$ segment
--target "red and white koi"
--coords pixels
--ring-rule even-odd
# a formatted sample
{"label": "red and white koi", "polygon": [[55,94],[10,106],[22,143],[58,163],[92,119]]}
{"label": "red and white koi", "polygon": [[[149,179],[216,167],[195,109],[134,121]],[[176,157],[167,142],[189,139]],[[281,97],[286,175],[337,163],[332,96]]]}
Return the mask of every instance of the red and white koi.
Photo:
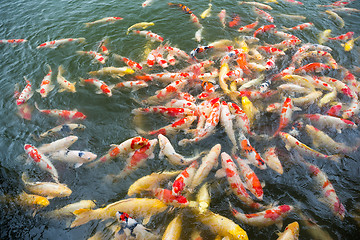
{"label": "red and white koi", "polygon": [[241,131],[239,134],[239,137],[240,147],[243,153],[249,161],[250,163],[263,170],[267,167],[264,160],[263,159],[255,149],[255,148],[251,146],[250,142]]}
{"label": "red and white koi", "polygon": [[346,119],[350,118],[354,116],[360,112],[360,104],[358,100],[358,98],[352,98],[352,99],[349,105],[344,111],[342,115],[343,118]]}
{"label": "red and white koi", "polygon": [[176,108],[185,108],[190,109],[196,111],[197,109],[197,107],[195,103],[193,102],[181,99],[173,99],[165,105],[165,107]]}
{"label": "red and white koi", "polygon": [[78,140],[78,137],[76,136],[68,136],[63,138],[47,144],[44,144],[37,148],[41,153],[46,154],[52,153],[58,151],[65,149],[66,149],[69,147]]}
{"label": "red and white koi", "polygon": [[321,128],[326,127],[334,128],[340,132],[343,129],[356,129],[357,125],[353,122],[349,120],[343,119],[340,118],[327,115],[315,114],[304,114],[303,117],[310,120],[311,123]]}
{"label": "red and white koi", "polygon": [[37,49],[42,48],[55,48],[61,45],[68,44],[66,43],[75,42],[83,43],[85,42],[85,38],[65,38],[67,39],[63,39],[55,40],[43,43],[36,47]]}
{"label": "red and white koi", "polygon": [[185,87],[185,85],[189,82],[186,80],[176,80],[171,83],[166,87],[162,89],[155,92],[156,95],[150,97],[145,100],[143,100],[149,104],[155,104],[169,99],[175,96],[177,92],[181,91],[181,89]]}
{"label": "red and white koi", "polygon": [[275,137],[281,131],[290,123],[292,116],[294,105],[293,107],[292,99],[290,98],[286,98],[283,103],[280,115],[279,127],[278,128],[273,135]]}
{"label": "red and white koi", "polygon": [[248,25],[240,27],[238,30],[238,32],[241,32],[246,33],[251,31],[258,25],[259,21],[256,21]]}
{"label": "red and white koi", "polygon": [[244,223],[251,226],[264,227],[269,226],[275,224],[282,224],[282,220],[291,212],[292,212],[294,208],[290,205],[281,205],[261,212],[249,214],[244,214],[238,211],[230,205],[230,208],[235,218]]}
{"label": "red and white koi", "polygon": [[165,51],[166,50],[170,53],[178,57],[180,57],[186,60],[190,58],[190,56],[184,51],[178,48],[169,46],[170,45],[166,44],[164,46]]}
{"label": "red and white koi", "polygon": [[92,78],[88,79],[84,79],[80,78],[81,83],[91,84],[95,86],[99,89],[96,93],[99,94],[103,93],[109,97],[113,96],[111,91],[114,86],[113,85],[109,86],[104,82],[98,79]]}
{"label": "red and white koi", "polygon": [[175,207],[181,207],[179,208],[187,207],[189,204],[189,202],[184,196],[180,195],[173,195],[171,190],[168,189],[158,188],[154,190],[153,191],[154,196],[163,202],[168,205],[171,205]]}
{"label": "red and white koi", "polygon": [[283,27],[284,30],[291,31],[302,30],[307,29],[313,26],[313,23],[309,22],[308,23],[304,23],[290,28]]}
{"label": "red and white koi", "polygon": [[335,216],[339,217],[342,221],[344,219],[345,215],[345,211],[346,211],[343,205],[340,201],[337,195],[333,186],[329,180],[325,172],[321,171],[318,167],[305,161],[302,162],[308,167],[308,168],[311,174],[315,179],[317,183],[317,184],[321,186],[323,198],[322,198],[325,204],[331,209]]}
{"label": "red and white koi", "polygon": [[40,86],[40,89],[35,90],[40,93],[41,97],[43,98],[47,97],[48,93],[54,89],[54,85],[51,84],[52,70],[50,66],[51,65],[47,65],[49,69],[49,71],[45,77],[43,79]]}
{"label": "red and white koi", "polygon": [[266,53],[273,55],[285,55],[285,52],[279,49],[269,46],[262,46],[258,47],[258,49],[264,51]]}
{"label": "red and white koi", "polygon": [[190,165],[177,176],[174,181],[172,187],[172,194],[175,196],[177,196],[181,194],[181,192],[185,191],[189,186],[192,181],[198,167],[198,165],[197,161],[193,161]]}
{"label": "red and white koi", "polygon": [[300,5],[303,5],[303,3],[299,1],[293,0],[282,0],[289,3]]}
{"label": "red and white koi", "polygon": [[121,17],[107,17],[91,22],[88,23],[84,23],[85,27],[89,27],[96,24],[105,23],[115,23],[116,21],[123,20],[123,18]]}
{"label": "red and white koi", "polygon": [[220,144],[216,144],[216,145],[212,147],[208,154],[204,157],[202,158],[202,162],[198,169],[197,169],[189,187],[189,191],[192,192],[196,189],[195,188],[199,186],[208,175],[212,169],[218,165],[218,160],[221,150],[221,146]]}
{"label": "red and white koi", "polygon": [[329,5],[317,5],[317,7],[343,7],[349,4],[354,1],[356,0],[343,1],[345,0],[340,0],[338,1],[337,1]]}
{"label": "red and white koi", "polygon": [[23,104],[27,102],[32,96],[34,92],[33,93],[32,86],[29,80],[24,76],[24,78],[27,84],[20,94],[16,101],[16,103],[18,106]]}
{"label": "red and white koi", "polygon": [[270,57],[265,64],[265,70],[268,71],[276,67],[276,60],[277,56],[273,55],[275,56]]}
{"label": "red and white koi", "polygon": [[258,35],[256,34],[272,31],[276,28],[276,25],[272,24],[268,25],[265,25],[259,28],[254,32],[253,37],[255,37]]}
{"label": "red and white koi", "polygon": [[341,103],[339,103],[335,105],[330,108],[326,113],[327,115],[335,117],[341,117],[341,113],[340,113],[343,107],[343,104]]}
{"label": "red and white koi", "polygon": [[214,97],[214,93],[216,89],[216,88],[212,83],[207,81],[203,81],[202,84],[201,84],[203,88],[203,92],[196,97],[197,98],[202,100],[212,98]]}
{"label": "red and white koi", "polygon": [[65,79],[62,75],[65,71],[62,66],[61,64],[58,68],[57,82],[58,82],[61,88],[59,91],[59,92],[68,91],[73,93],[76,92],[76,87],[75,89],[76,82],[72,83]]}
{"label": "red and white koi", "polygon": [[151,39],[152,41],[163,42],[164,39],[161,36],[150,31],[144,31],[136,30],[131,31],[135,34],[140,34],[138,35],[145,36],[147,38]]}
{"label": "red and white koi", "polygon": [[274,23],[274,20],[272,16],[268,13],[267,12],[256,7],[254,7],[254,12],[261,18],[267,21],[272,23],[273,21]]}
{"label": "red and white koi", "polygon": [[109,55],[109,51],[106,45],[108,44],[109,40],[108,38],[103,38],[105,39],[101,40],[98,46],[98,50],[104,54],[107,55]]}
{"label": "red and white koi", "polygon": [[168,66],[168,64],[166,60],[165,60],[163,56],[163,51],[165,50],[158,48],[153,54],[155,57],[155,61],[163,68],[167,68]]}
{"label": "red and white koi", "polygon": [[283,168],[281,163],[276,153],[276,148],[274,147],[268,147],[264,154],[264,158],[263,158],[265,161],[267,166],[280,174],[283,174]]}
{"label": "red and white koi", "polygon": [[95,51],[76,51],[77,54],[83,55],[87,55],[93,58],[97,61],[102,64],[105,64],[105,62],[107,58],[108,57],[105,57],[99,53]]}
{"label": "red and white koi", "polygon": [[28,41],[29,40],[23,39],[2,39],[1,41],[0,39],[0,44],[14,44],[12,45],[17,44],[24,43]]}
{"label": "red and white koi", "polygon": [[348,32],[346,33],[335,37],[329,38],[327,39],[334,40],[346,41],[352,38],[354,34],[354,32]]}
{"label": "red and white koi", "polygon": [[131,152],[141,148],[147,145],[149,141],[148,139],[138,136],[126,140],[120,144],[118,145],[111,145],[111,147],[107,154],[104,155],[97,160],[91,163],[90,165],[93,166],[98,163],[103,163],[116,158],[121,155],[127,154]]}
{"label": "red and white koi", "polygon": [[153,135],[163,134],[164,135],[172,135],[176,133],[180,130],[187,130],[195,120],[196,120],[197,116],[188,116],[177,120],[171,124],[168,125],[159,129],[151,131],[147,133],[142,131],[143,130],[137,131],[144,133],[144,134]]}
{"label": "red and white koi", "polygon": [[113,182],[124,178],[133,172],[137,169],[145,164],[147,159],[151,159],[155,158],[153,153],[156,145],[157,145],[158,141],[157,139],[151,139],[153,140],[149,140],[147,144],[136,150],[132,152],[131,151],[128,158],[127,158],[125,167],[121,170],[119,174],[115,175],[108,175],[112,180]]}
{"label": "red and white koi", "polygon": [[218,16],[223,27],[224,29],[226,26],[226,10],[224,9],[222,9],[218,15]]}
{"label": "red and white koi", "polygon": [[311,63],[310,63],[303,66],[294,70],[294,74],[302,73],[315,72],[321,72],[328,69],[331,69],[331,67],[323,63],[315,62]]}
{"label": "red and white koi", "polygon": [[190,158],[186,158],[183,156],[177,153],[176,152],[170,141],[167,137],[160,133],[158,136],[160,149],[159,158],[163,158],[165,156],[171,164],[176,165],[188,165],[190,164],[201,156],[201,154],[197,154],[196,156]]}
{"label": "red and white koi", "polygon": [[285,144],[286,149],[289,150],[292,148],[296,149],[300,154],[309,156],[317,158],[323,158],[331,160],[338,162],[339,160],[339,156],[337,155],[326,155],[315,150],[309,147],[303,143],[301,142],[291,135],[287,133],[281,132],[279,132],[279,135]]}
{"label": "red and white koi", "polygon": [[246,184],[245,187],[257,198],[261,200],[263,199],[263,190],[260,182],[256,174],[255,173],[244,160],[239,157],[235,155],[233,155],[233,157],[236,161],[238,165],[242,179],[244,179]]}
{"label": "red and white koi", "polygon": [[257,203],[252,200],[250,196],[246,191],[245,187],[239,175],[238,170],[234,162],[230,156],[227,153],[223,152],[221,154],[221,159],[222,167],[225,171],[227,179],[231,189],[236,196],[243,202],[247,205],[253,208],[258,209],[264,207],[259,203]]}
{"label": "red and white koi", "polygon": [[180,146],[187,144],[191,142],[197,142],[211,135],[215,128],[219,122],[220,118],[220,101],[218,100],[211,103],[211,107],[210,114],[208,118],[206,118],[205,123],[203,128],[199,129],[196,133],[196,137],[191,139],[184,139],[178,142]]}
{"label": "red and white koi", "polygon": [[275,30],[273,33],[274,35],[288,40],[289,39],[298,39],[297,37],[291,34],[280,31]]}
{"label": "red and white koi", "polygon": [[284,48],[293,47],[301,43],[301,40],[297,38],[295,39],[291,39],[285,40],[281,42],[276,44],[270,45],[271,46],[275,48],[282,48],[280,49]]}
{"label": "red and white koi", "polygon": [[233,14],[232,21],[231,21],[228,23],[229,27],[235,27],[239,25],[241,20],[239,15],[237,14]]}
{"label": "red and white koi", "polygon": [[75,109],[71,111],[72,110],[68,110],[50,109],[39,109],[37,104],[35,101],[35,106],[37,109],[39,111],[43,113],[53,117],[57,117],[62,118],[66,120],[84,120],[86,117],[86,115],[81,112],[80,112]]}
{"label": "red and white koi", "polygon": [[193,115],[195,114],[193,110],[186,108],[171,108],[160,106],[150,106],[152,107],[144,108],[139,108],[132,110],[132,114],[136,114],[135,115],[139,114],[152,113],[159,113],[165,116],[169,117],[173,117],[182,118],[186,116]]}
{"label": "red and white koi", "polygon": [[153,1],[154,0],[145,0],[142,4],[142,6],[143,8],[151,5]]}
{"label": "red and white koi", "polygon": [[27,155],[43,170],[49,172],[56,183],[59,183],[58,177],[58,173],[57,171],[51,162],[43,153],[39,152],[37,148],[29,144],[25,144],[24,147],[24,149]]}
{"label": "red and white koi", "polygon": [[319,79],[327,83],[328,83],[334,87],[338,92],[343,94],[351,98],[356,98],[357,100],[357,94],[352,91],[346,84],[339,80],[329,77],[320,77]]}
{"label": "red and white koi", "polygon": [[190,16],[191,23],[192,21],[195,25],[197,27],[200,29],[203,29],[203,27],[199,21],[198,17],[193,13],[191,13]]}

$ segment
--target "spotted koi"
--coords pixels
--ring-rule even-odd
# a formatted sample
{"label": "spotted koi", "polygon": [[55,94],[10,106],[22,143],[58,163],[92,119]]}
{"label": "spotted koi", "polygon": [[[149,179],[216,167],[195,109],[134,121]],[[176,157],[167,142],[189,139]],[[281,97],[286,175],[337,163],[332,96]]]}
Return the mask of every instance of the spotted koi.
{"label": "spotted koi", "polygon": [[284,27],[282,28],[288,31],[292,31],[301,30],[307,29],[313,26],[313,23],[309,22],[307,23],[305,23],[289,28]]}
{"label": "spotted koi", "polygon": [[62,118],[66,120],[83,120],[87,117],[83,113],[76,110],[70,111],[72,110],[62,110],[54,109],[40,110],[36,102],[35,105],[35,106],[38,110],[39,111],[43,113],[53,117],[57,117]]}
{"label": "spotted koi", "polygon": [[72,83],[64,78],[62,75],[64,72],[65,71],[62,65],[61,64],[58,68],[57,82],[58,82],[61,88],[59,91],[60,92],[66,91],[74,93],[75,91],[76,93],[76,87],[75,89],[76,82]]}
{"label": "spotted koi", "polygon": [[18,44],[27,42],[29,40],[23,39],[2,39],[1,41],[0,39],[0,44]]}
{"label": "spotted koi", "polygon": [[127,66],[135,70],[142,70],[143,67],[138,63],[128,58],[115,54],[114,55],[115,59],[117,59],[124,62]]}
{"label": "spotted koi", "polygon": [[264,160],[263,159],[260,155],[250,143],[250,142],[245,136],[243,133],[240,133],[239,135],[240,149],[241,149],[243,153],[249,161],[250,163],[263,170],[267,167]]}
{"label": "spotted koi", "polygon": [[42,48],[55,48],[61,45],[63,45],[72,42],[76,42],[83,43],[85,42],[85,38],[65,38],[67,39],[63,39],[55,40],[43,43],[36,47],[37,49]]}
{"label": "spotted koi", "polygon": [[93,22],[85,23],[85,27],[89,27],[96,24],[105,23],[113,23],[120,20],[124,20],[123,19],[122,17],[106,17],[101,19],[100,19]]}
{"label": "spotted koi", "polygon": [[274,147],[268,147],[264,154],[264,158],[263,158],[265,161],[267,166],[280,174],[283,174],[283,168],[281,163],[276,153],[276,148]]}
{"label": "spotted koi", "polygon": [[100,90],[96,92],[98,93],[102,93],[110,97],[112,96],[112,91],[111,91],[114,86],[109,86],[104,82],[100,80],[95,78],[85,79],[80,78],[80,81],[84,84],[90,84],[95,86]]}
{"label": "spotted koi", "polygon": [[27,84],[20,94],[16,101],[16,103],[18,106],[23,104],[27,102],[32,96],[34,92],[33,93],[32,86],[29,80],[24,76],[24,78]]}
{"label": "spotted koi", "polygon": [[240,32],[246,33],[251,31],[258,25],[259,21],[256,21],[248,25],[240,27],[237,31]]}
{"label": "spotted koi", "polygon": [[174,134],[180,130],[184,130],[188,129],[191,125],[196,119],[198,117],[194,116],[189,116],[182,118],[174,122],[173,123],[159,129],[151,131],[145,134],[153,135],[157,135],[161,134],[166,135],[170,135]]}
{"label": "spotted koi", "polygon": [[50,66],[51,65],[47,65],[49,69],[49,71],[45,77],[43,79],[40,86],[40,89],[36,90],[36,91],[40,93],[41,97],[43,98],[47,97],[48,93],[54,89],[54,85],[51,84],[52,70]]}
{"label": "spotted koi", "polygon": [[102,64],[105,64],[105,62],[107,58],[108,57],[105,57],[99,53],[95,51],[76,51],[78,54],[83,55],[87,55],[93,58],[98,62]]}
{"label": "spotted koi", "polygon": [[172,187],[172,193],[174,196],[178,196],[179,195],[188,188],[189,188],[189,186],[192,181],[198,167],[198,165],[197,161],[193,161],[190,165],[177,176],[174,181]]}
{"label": "spotted koi", "polygon": [[273,31],[274,28],[276,28],[276,26],[272,24],[268,25],[265,25],[259,28],[254,32],[253,37],[256,37],[257,35],[257,34],[266,32]]}
{"label": "spotted koi", "polygon": [[189,82],[186,80],[176,80],[171,83],[166,87],[156,92],[156,95],[152,96],[145,100],[148,104],[155,104],[159,102],[167,100],[171,98],[178,93],[181,89],[185,87],[185,85]]}
{"label": "spotted koi", "polygon": [[170,117],[183,117],[191,115],[194,115],[194,111],[190,109],[184,108],[171,108],[160,106],[150,106],[152,107],[144,108],[139,108],[132,110],[132,113],[136,115],[136,114],[153,113],[159,113],[165,116]]}
{"label": "spotted koi", "polygon": [[147,38],[151,39],[152,41],[163,42],[164,39],[161,36],[150,31],[146,31],[134,30],[132,32],[135,34],[140,34],[138,35],[145,36]]}
{"label": "spotted koi", "polygon": [[279,127],[278,128],[273,135],[273,137],[277,136],[279,133],[281,131],[290,123],[292,116],[294,106],[293,106],[291,98],[286,98],[282,106],[280,117]]}
{"label": "spotted koi", "polygon": [[267,21],[272,23],[273,21],[274,23],[274,20],[272,16],[268,13],[267,12],[256,7],[254,7],[254,10],[257,15],[261,18]]}
{"label": "spotted koi", "polygon": [[354,32],[348,32],[346,33],[335,37],[329,38],[327,39],[334,40],[346,41],[352,38],[354,34]]}

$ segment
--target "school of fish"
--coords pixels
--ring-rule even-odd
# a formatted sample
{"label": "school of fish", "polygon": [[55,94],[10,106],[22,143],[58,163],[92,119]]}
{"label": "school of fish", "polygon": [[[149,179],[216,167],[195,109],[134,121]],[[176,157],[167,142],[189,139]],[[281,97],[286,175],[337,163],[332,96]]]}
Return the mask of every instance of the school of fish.
{"label": "school of fish", "polygon": [[[239,7],[249,8],[249,14],[256,16],[256,21],[246,25],[241,21],[247,17],[235,14],[230,18],[224,9],[219,9],[210,1],[207,9],[201,13],[193,10],[181,3],[167,3],[174,12],[181,10],[196,27],[195,42],[204,43],[203,32],[208,30],[201,23],[206,18],[217,18],[223,28],[237,28],[238,36],[232,39],[221,39],[184,51],[159,34],[144,28],[151,28],[156,22],[139,22],[128,27],[123,37],[143,38],[152,43],[153,48],[147,51],[144,59],[131,59],[113,52],[107,46],[110,39],[104,37],[97,48],[75,53],[92,58],[92,64],[111,62],[123,67],[108,66],[72,82],[66,79],[63,65],[57,66],[56,78],[53,72],[54,66],[44,66],[44,79],[25,79],[25,84],[15,85],[14,103],[21,117],[30,121],[33,109],[47,117],[59,119],[65,123],[33,135],[33,142],[24,142],[25,160],[44,173],[40,176],[29,176],[26,172],[22,173],[24,192],[17,196],[1,196],[0,201],[12,201],[48,218],[71,218],[70,229],[94,221],[106,221],[103,227],[88,239],[183,239],[186,221],[194,221],[193,229],[186,229],[190,239],[248,239],[247,227],[267,227],[275,224],[282,231],[278,239],[299,239],[303,225],[318,226],[301,213],[301,207],[278,202],[267,202],[262,173],[267,172],[281,177],[288,167],[284,157],[292,159],[294,165],[301,166],[309,177],[314,190],[331,214],[340,221],[347,217],[346,206],[327,176],[318,164],[320,158],[341,167],[341,159],[357,151],[360,146],[360,137],[350,142],[338,142],[335,137],[343,131],[356,131],[360,122],[360,83],[349,69],[339,64],[327,42],[336,40],[343,45],[343,51],[352,51],[358,38],[351,31],[335,37],[329,28],[320,34],[318,43],[304,43],[299,33],[311,30],[315,24],[295,15],[286,15],[304,21],[295,26],[276,27],[276,15],[271,13],[277,1],[238,1]],[[58,93],[77,94],[77,88],[83,87],[110,98],[124,88],[136,91],[154,85],[158,90],[147,96],[143,93],[135,101],[141,106],[132,110],[137,135],[107,147],[109,151],[96,154],[83,149],[72,149],[71,145],[79,139],[80,130],[85,130],[86,121],[92,121],[82,112],[72,109],[41,109],[50,92],[56,89]],[[66,197],[73,194],[56,168],[58,162],[64,162],[76,168],[100,168],[117,158],[126,159],[122,170],[116,174],[110,173],[104,177],[104,184],[116,184],[156,158],[171,165],[173,170],[161,169],[137,180],[129,187],[127,197],[100,207],[88,199],[51,211],[45,211],[52,199]],[[346,6],[356,0],[348,0],[317,6],[323,14],[334,20],[339,32],[346,24],[340,16],[341,12],[358,12]],[[225,195],[231,195],[225,203],[230,214],[226,216],[211,210],[212,196],[220,184],[229,190]],[[38,51],[54,51],[63,45],[84,43],[86,38],[64,38],[46,42],[37,46]],[[102,24],[120,24],[125,17],[113,16],[85,23],[85,27],[95,28]],[[146,129],[139,121],[147,121],[150,115],[165,119],[162,128]],[[158,213],[172,216],[165,226],[150,224]],[[293,222],[283,229],[282,222],[289,214],[297,215],[300,222]],[[0,44],[32,44],[24,39],[0,40]],[[160,1],[145,0],[141,6],[149,8]],[[44,102],[38,103],[30,100],[36,91]],[[295,4],[300,8],[304,4],[298,1],[278,0],[286,4]],[[119,81],[113,85],[102,80],[105,75]],[[190,146],[195,150],[185,156],[179,153]],[[64,137],[50,143],[45,139],[55,136]],[[265,36],[271,36],[274,41],[267,44]],[[53,179],[40,182],[34,179]],[[206,150],[198,146],[205,143]]]}

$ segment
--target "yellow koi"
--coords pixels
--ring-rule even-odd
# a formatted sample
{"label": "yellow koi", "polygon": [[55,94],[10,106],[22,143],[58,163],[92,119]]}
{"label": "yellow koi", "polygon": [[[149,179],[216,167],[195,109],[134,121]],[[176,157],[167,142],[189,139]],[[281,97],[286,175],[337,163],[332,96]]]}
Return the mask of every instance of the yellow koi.
{"label": "yellow koi", "polygon": [[341,44],[344,48],[345,51],[351,51],[353,49],[355,41],[359,39],[360,37],[359,35],[359,37],[351,39],[344,44]]}
{"label": "yellow koi", "polygon": [[211,12],[212,4],[210,3],[207,5],[209,6],[208,9],[207,9],[199,16],[203,19],[207,17],[210,17],[211,16]]}
{"label": "yellow koi", "polygon": [[162,237],[162,240],[176,240],[180,239],[180,237],[182,229],[182,219],[181,215],[178,215],[170,222],[165,231],[165,232]]}
{"label": "yellow koi", "polygon": [[129,31],[132,29],[136,28],[136,29],[140,28],[144,29],[150,26],[156,25],[152,22],[142,22],[134,24],[128,28],[126,33],[128,36]]}
{"label": "yellow koi", "polygon": [[328,42],[328,39],[331,33],[331,30],[329,29],[327,29],[325,30],[319,34],[318,41],[319,44],[322,44],[326,42],[327,40]]}

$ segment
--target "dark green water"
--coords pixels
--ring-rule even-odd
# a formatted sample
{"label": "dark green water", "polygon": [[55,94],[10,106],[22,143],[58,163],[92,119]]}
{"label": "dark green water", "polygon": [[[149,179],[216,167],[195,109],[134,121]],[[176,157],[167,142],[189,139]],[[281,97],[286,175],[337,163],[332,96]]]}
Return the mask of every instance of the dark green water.
{"label": "dark green water", "polygon": [[[171,8],[167,5],[168,1],[154,0],[152,6],[141,8],[142,1],[123,1],[119,0],[99,1],[23,1],[0,1],[0,39],[25,38],[28,42],[13,48],[6,45],[0,47],[0,96],[0,149],[0,193],[16,195],[22,191],[21,174],[25,170],[34,175],[38,174],[41,181],[43,173],[33,166],[24,165],[25,161],[16,157],[24,153],[23,147],[25,143],[37,145],[55,140],[57,138],[49,138],[39,143],[32,138],[32,134],[38,134],[62,123],[53,118],[42,115],[34,110],[32,121],[27,121],[16,116],[16,105],[12,95],[15,83],[24,86],[23,76],[27,76],[33,84],[34,88],[38,88],[47,71],[46,64],[52,65],[54,72],[61,63],[67,71],[65,77],[71,81],[77,81],[79,77],[87,77],[87,72],[100,69],[100,65],[92,63],[90,59],[76,54],[76,50],[94,50],[105,35],[110,39],[109,49],[114,53],[120,54],[136,61],[141,61],[147,40],[140,36],[125,34],[127,28],[136,22],[151,21],[156,24],[150,30],[162,36],[173,45],[189,52],[199,44],[192,39],[197,29],[179,9]],[[269,169],[265,171],[256,171],[261,181],[265,182],[264,199],[267,204],[277,201],[281,204],[295,205],[314,218],[323,229],[329,232],[334,239],[357,239],[360,233],[359,227],[353,219],[351,214],[360,198],[360,150],[348,157],[344,157],[339,165],[316,159],[315,163],[327,173],[347,211],[344,221],[337,219],[325,205],[319,202],[311,180],[304,167],[292,163],[290,159],[283,159],[284,175],[279,175]],[[57,88],[44,100],[37,93],[30,99],[29,104],[36,102],[44,109],[77,109],[87,115],[87,119],[82,123],[87,127],[85,131],[76,133],[79,139],[71,148],[92,151],[100,156],[108,150],[110,144],[121,142],[136,135],[132,121],[131,110],[139,106],[132,98],[141,99],[153,94],[154,88],[144,89],[137,92],[115,92],[111,98],[101,95],[95,95],[92,87],[77,87],[77,93],[59,93]],[[138,170],[123,181],[110,186],[102,181],[106,174],[119,172],[124,163],[120,160],[92,169],[79,168],[74,169],[61,164],[56,164],[62,182],[68,185],[74,193],[68,198],[51,200],[48,209],[55,209],[85,199],[96,200],[98,206],[106,205],[125,197],[128,188],[136,179],[155,171],[176,169],[168,163],[155,157],[147,166]],[[95,231],[98,222],[94,221],[74,229],[67,228],[67,222],[46,219],[38,215],[32,217],[30,212],[23,209],[12,203],[0,204],[0,239],[86,239]],[[310,30],[294,33],[304,42],[317,43],[317,34],[326,29],[332,29],[333,37],[354,30],[356,38],[359,34],[360,13],[341,14],[346,24],[341,31],[315,4],[329,4],[331,1],[304,1],[304,7],[283,3],[279,0],[280,4],[269,3],[275,9],[270,12],[274,17],[276,26],[294,26],[302,22],[276,17],[278,13],[306,15],[308,21],[314,23],[315,27]],[[212,16],[200,21],[204,27],[202,45],[224,38],[231,39],[239,35],[235,29],[228,28],[223,29],[217,16],[221,9],[226,9],[229,16],[235,13],[241,15],[241,25],[248,25],[256,19],[250,7],[237,5],[237,1],[213,1]],[[176,147],[181,154],[189,154],[211,148],[216,143],[221,143],[224,151],[229,151],[230,144],[223,130],[219,128],[211,138],[185,148]],[[346,53],[337,42],[329,42],[325,44],[333,49],[332,55],[338,63],[348,68],[359,65],[359,46]],[[233,219],[229,211],[226,199],[237,202],[233,196],[229,196],[221,190],[228,185],[224,182],[212,188],[212,197],[211,210]],[[86,37],[85,45],[72,44],[56,49],[35,49],[38,45],[46,41],[71,37]],[[240,224],[247,232],[250,239],[276,239],[278,230],[275,226],[259,229]],[[117,16],[125,18],[118,23],[84,28],[84,24],[107,16]],[[158,215],[152,227],[162,233],[175,213]],[[182,1],[198,16],[208,7],[208,1]],[[360,135],[358,130],[347,131],[336,139],[348,142]],[[144,124],[151,129],[168,123],[165,119],[154,118]],[[185,240],[191,229],[199,225],[188,223],[183,235]],[[299,219],[296,214],[292,214],[284,221],[284,225]],[[262,150],[268,143],[256,142],[253,147]],[[300,230],[300,239],[312,239],[305,231]],[[185,137],[181,134],[169,139],[174,143]],[[360,10],[360,3],[357,1],[349,6]],[[110,59],[105,66],[119,65]],[[103,79],[115,83],[116,79]],[[265,124],[269,119],[265,119],[259,123]],[[281,142],[273,142],[281,147]],[[260,26],[267,22],[261,21]]]}

